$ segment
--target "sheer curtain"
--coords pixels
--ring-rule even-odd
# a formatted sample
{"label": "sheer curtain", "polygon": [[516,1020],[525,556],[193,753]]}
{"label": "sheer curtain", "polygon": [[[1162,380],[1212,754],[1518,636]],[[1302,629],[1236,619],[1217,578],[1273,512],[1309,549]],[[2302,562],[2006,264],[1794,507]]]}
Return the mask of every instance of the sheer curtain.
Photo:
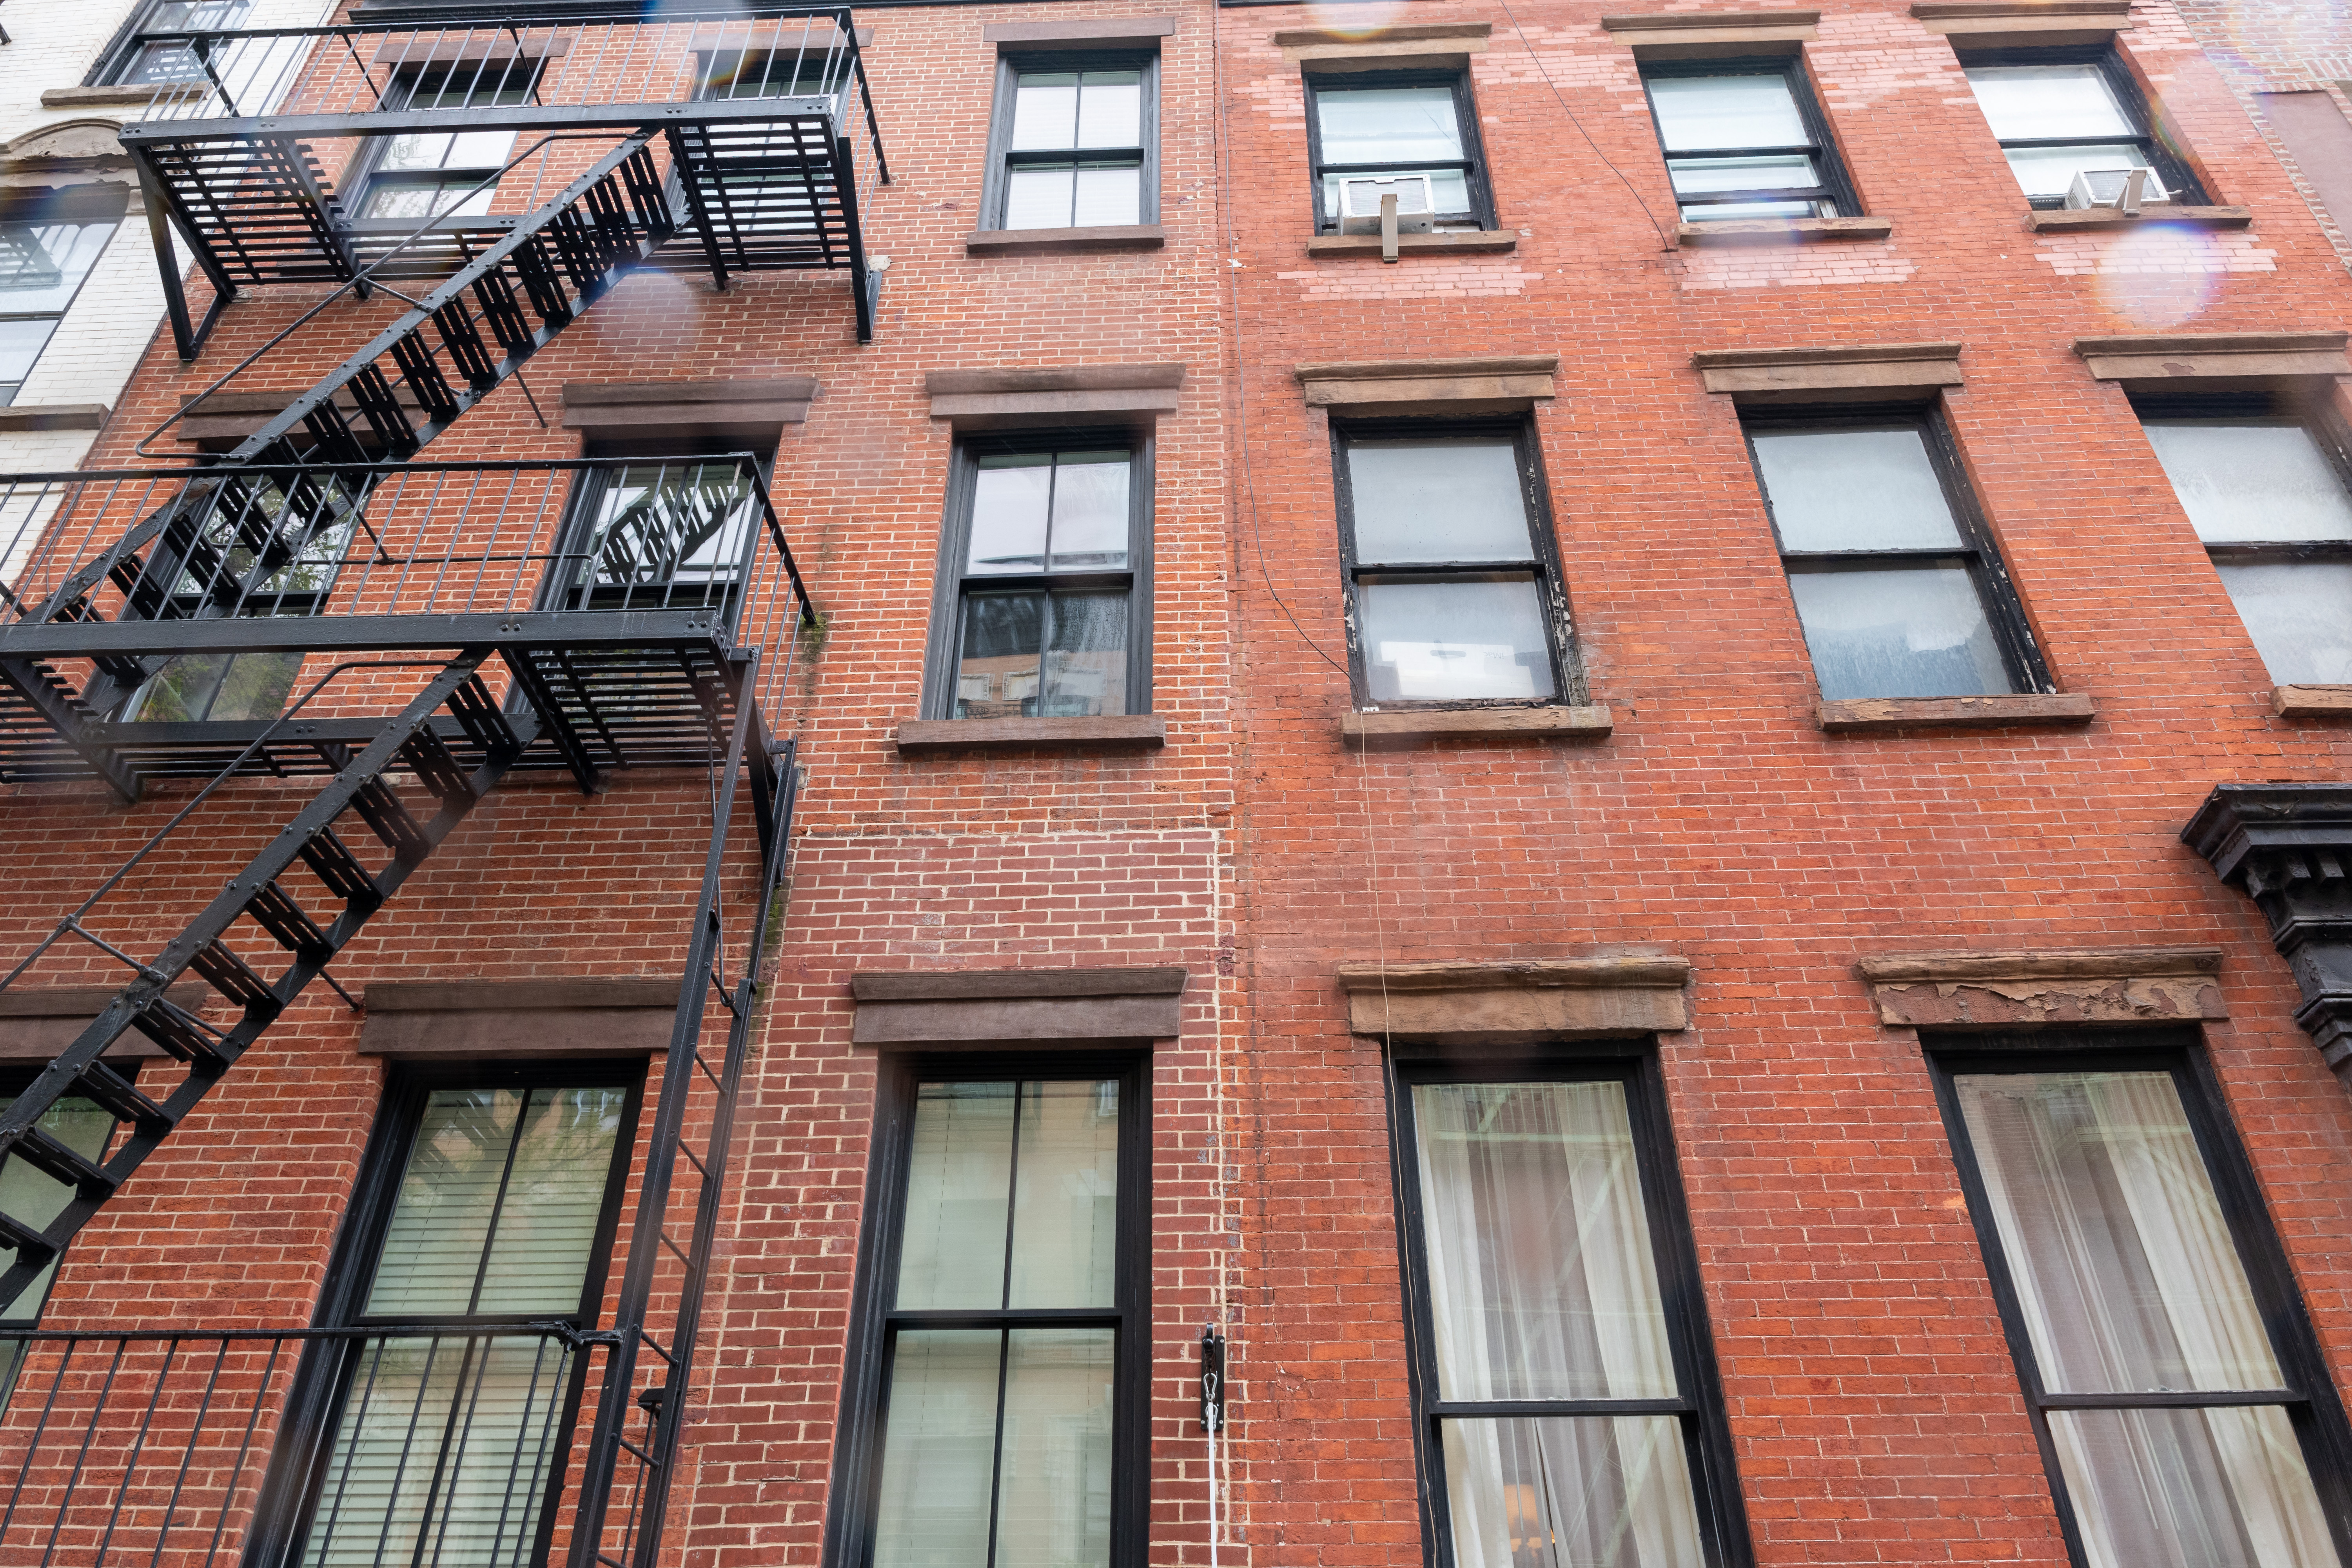
{"label": "sheer curtain", "polygon": [[1675,1416],[1546,1416],[1542,1400],[1672,1398],[1678,1394],[1622,1085],[1608,1083],[1436,1084],[1415,1087],[1423,1230],[1441,1399],[1531,1401],[1528,1416],[1446,1419],[1444,1451],[1457,1568],[1670,1567],[1700,1560],[1696,1507]]}
{"label": "sheer curtain", "polygon": [[[2051,1393],[2114,1394],[2277,1389],[2284,1380],[2172,1076],[2163,1072],[1961,1075],[1956,1080],[1960,1105],[2044,1387]],[[2338,1563],[2300,1449],[2283,1407],[2053,1411],[2048,1419],[2092,1568],[2315,1568]]]}

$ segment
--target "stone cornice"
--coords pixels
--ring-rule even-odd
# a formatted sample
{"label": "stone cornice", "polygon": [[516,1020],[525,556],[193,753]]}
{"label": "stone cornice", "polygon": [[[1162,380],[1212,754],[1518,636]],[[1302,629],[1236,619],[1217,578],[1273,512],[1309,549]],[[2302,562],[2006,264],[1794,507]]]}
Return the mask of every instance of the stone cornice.
{"label": "stone cornice", "polygon": [[1689,1021],[1684,992],[1692,972],[1689,961],[1672,954],[1630,954],[1465,963],[1346,963],[1338,966],[1336,979],[1348,998],[1350,1032],[1402,1042],[1458,1045],[1539,1045],[1545,1041],[1632,1036],[1685,1030]]}
{"label": "stone cornice", "polygon": [[2352,1085],[2352,784],[2225,784],[2216,787],[2181,831],[2181,841],[2209,862],[2223,883],[2248,895],[2267,920],[2275,947],[2294,973],[2305,1001],[2295,1016],[2338,1076]]}

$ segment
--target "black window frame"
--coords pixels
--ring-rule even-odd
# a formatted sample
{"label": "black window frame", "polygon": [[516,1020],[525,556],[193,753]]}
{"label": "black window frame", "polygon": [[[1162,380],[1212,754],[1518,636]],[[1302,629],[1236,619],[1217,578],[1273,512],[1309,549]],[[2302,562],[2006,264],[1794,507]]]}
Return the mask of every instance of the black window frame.
{"label": "black window frame", "polygon": [[[1726,1402],[1715,1355],[1696,1247],[1673,1134],[1671,1110],[1654,1038],[1552,1042],[1529,1049],[1392,1047],[1384,1061],[1393,1201],[1395,1205],[1423,1542],[1428,1568],[1455,1568],[1441,1425],[1447,1417],[1640,1415],[1674,1415],[1680,1417],[1706,1568],[1748,1568],[1754,1560]],[[1424,1083],[1517,1083],[1617,1081],[1624,1087],[1651,1245],[1680,1394],[1675,1400],[1447,1401],[1440,1398],[1434,1324],[1431,1310],[1412,1089]]]}
{"label": "black window frame", "polygon": [[[1831,201],[1838,216],[1864,216],[1864,209],[1801,52],[1780,54],[1640,61],[1639,69],[1644,101],[1680,222],[1743,221],[1788,222],[1787,218],[1709,219],[1687,216],[1685,207],[1740,205],[1776,200]],[[1809,144],[1712,149],[1701,153],[1668,150],[1649,84],[1654,79],[1774,74],[1785,79],[1799,115],[1813,141]],[[1801,153],[1812,158],[1821,181],[1808,195],[1794,195],[1795,187],[1702,193],[1694,200],[1674,191],[1672,163],[1676,158],[1725,158]]]}
{"label": "black window frame", "polygon": [[[69,1246],[58,1254],[40,1297],[27,1314],[0,1316],[0,1331],[37,1331],[71,1249]],[[26,1061],[0,1064],[0,1107],[4,1107],[28,1089],[46,1067],[44,1062]],[[110,1055],[102,1058],[103,1065],[125,1082],[135,1085],[141,1064],[140,1058]],[[0,1342],[0,1406],[5,1405],[7,1384],[14,1376],[16,1353],[23,1348]],[[110,1131],[105,1151],[110,1152],[125,1124],[117,1120]],[[101,1110],[85,1095],[68,1095],[59,1104],[78,1100]],[[0,1302],[0,1314],[15,1302]]]}
{"label": "black window frame", "polygon": [[[1812,571],[1863,571],[1959,563],[1967,567],[2011,681],[2011,695],[2055,693],[2058,689],[1966,468],[1941,401],[1932,404],[1895,403],[1780,405],[1739,410],[1742,441],[1786,579],[1797,574],[1790,567]],[[1757,431],[1830,430],[1883,426],[1906,423],[1919,427],[1964,548],[1880,551],[1787,551],[1753,442]]]}
{"label": "black window frame", "polygon": [[[83,86],[131,85],[128,77],[145,52],[136,42],[142,34],[164,30],[152,26],[160,10],[184,0],[147,0],[136,7],[111,37],[83,79]],[[224,0],[227,4],[239,6],[234,21],[239,25],[250,18],[255,0]],[[154,78],[157,82],[202,80],[205,71],[200,63],[194,70],[183,77]],[[172,31],[231,31],[236,29],[187,28]]]}
{"label": "black window frame", "polygon": [[[2136,142],[2178,205],[2203,205],[2210,200],[2184,157],[2157,130],[2158,122],[2136,74],[2126,65],[2117,44],[2111,40],[2098,44],[2037,47],[2019,47],[1954,50],[1963,72],[1979,66],[2095,65],[2137,131],[2134,135],[2087,139],[2080,137],[1995,139],[2005,155],[2009,148],[2061,147],[2126,142]],[[2065,200],[2062,195],[2025,198],[2033,210],[2063,210]]]}
{"label": "black window frame", "polygon": [[[1356,173],[1421,173],[1461,169],[1465,174],[1472,205],[1468,213],[1436,213],[1436,224],[1471,223],[1481,230],[1495,230],[1498,221],[1469,72],[1466,68],[1383,71],[1318,71],[1311,63],[1302,71],[1306,96],[1310,209],[1318,234],[1339,233],[1339,216],[1323,209],[1323,182],[1328,175]],[[1454,160],[1360,164],[1328,164],[1324,160],[1319,119],[1319,97],[1323,91],[1434,86],[1451,88],[1464,158]]]}
{"label": "black window frame", "polygon": [[[1124,585],[1129,596],[1125,714],[1144,715],[1152,712],[1152,661],[1155,432],[1149,425],[1131,427],[1108,426],[961,433],[956,439],[951,458],[927,654],[922,713],[929,719],[953,719],[969,581],[985,591],[1100,592]],[[1116,447],[1130,450],[1129,565],[1124,571],[990,574],[968,578],[965,573],[979,456],[1107,449]]]}
{"label": "black window frame", "polygon": [[[2352,1563],[2352,1432],[2289,1264],[2201,1036],[2194,1029],[2084,1030],[2026,1033],[1920,1031],[1920,1040],[1981,1258],[1992,1291],[2070,1557],[2077,1568],[2088,1563],[2048,1422],[2050,1411],[2093,1408],[2168,1408],[2270,1404],[2286,1405],[2338,1555]],[[2027,1327],[1958,1100],[1955,1078],[1972,1073],[2032,1074],[2164,1070],[2171,1075],[2273,1346],[2294,1399],[2217,1397],[2216,1393],[2166,1394],[2051,1394],[2042,1388]]]}
{"label": "black window frame", "polygon": [[[723,617],[732,614],[734,592],[716,596],[698,590],[691,596],[657,595],[648,586],[617,590],[591,590],[587,604],[572,604],[571,563],[585,551],[604,500],[619,475],[629,469],[673,464],[683,468],[748,457],[762,488],[772,482],[776,440],[658,437],[604,438],[583,441],[583,458],[601,466],[574,471],[551,557],[536,590],[535,607],[541,611],[695,608],[716,609]],[[751,524],[755,532],[763,525],[756,516]]]}
{"label": "black window frame", "polygon": [[[470,61],[425,61],[395,66],[375,108],[382,113],[406,110],[421,93],[444,98],[453,90],[449,78],[468,68],[475,73],[467,93],[481,89],[501,92],[518,70],[524,77],[520,84],[527,103],[538,103],[538,88],[550,61],[546,56],[517,54],[499,58],[488,56]],[[346,226],[361,233],[407,234],[428,223],[414,216],[370,216],[367,211],[379,189],[446,184],[448,173],[384,171],[381,164],[391,136],[376,135],[364,139],[340,181],[337,193],[353,193],[342,208]],[[431,229],[509,227],[520,214],[445,214],[429,220]],[[490,172],[489,166],[467,164],[456,169],[457,176],[475,175],[475,183]],[[524,142],[520,131],[500,167],[512,161]],[[488,103],[452,106],[491,111],[501,106]],[[499,184],[488,187],[493,201]],[[441,79],[427,86],[436,72]]]}
{"label": "black window frame", "polygon": [[[623,1203],[633,1170],[648,1061],[634,1057],[585,1059],[392,1064],[310,1325],[314,1328],[399,1328],[415,1320],[373,1318],[364,1312],[389,1223],[430,1094],[436,1089],[623,1087],[628,1090],[578,1310],[572,1313],[472,1314],[467,1321],[484,1324],[562,1322],[579,1329],[592,1328],[604,1300]],[[364,1342],[340,1340],[307,1342],[293,1379],[254,1512],[243,1561],[250,1568],[297,1568],[305,1546],[356,1360],[351,1347]],[[530,1563],[544,1563],[555,1529],[591,1357],[575,1356],[558,1427],[568,1438],[552,1450]]]}
{"label": "black window frame", "polygon": [[[1087,155],[1138,153],[1139,163],[1137,226],[1150,226],[1160,223],[1160,52],[1157,49],[1032,50],[1007,45],[998,56],[981,203],[981,230],[1036,235],[1080,232],[1090,225],[1006,231],[1004,223],[1010,186],[1009,170],[1018,163],[1046,163],[1083,161]],[[1018,81],[1020,75],[1129,69],[1140,71],[1139,132],[1143,142],[1139,149],[1050,150],[1017,153],[1011,148]]]}
{"label": "black window frame", "polygon": [[[1481,418],[1333,418],[1329,423],[1335,503],[1342,576],[1347,600],[1346,622],[1352,704],[1360,710],[1375,707],[1362,633],[1361,582],[1367,576],[1467,576],[1502,572],[1529,572],[1537,578],[1551,664],[1553,694],[1541,698],[1377,699],[1381,710],[1429,710],[1543,708],[1581,705],[1589,696],[1565,584],[1538,433],[1531,416]],[[1528,559],[1462,562],[1366,563],[1358,552],[1352,488],[1346,449],[1350,440],[1440,439],[1507,437],[1513,440],[1534,555]]]}
{"label": "black window frame", "polygon": [[[886,1375],[897,1321],[947,1327],[1013,1327],[1024,1319],[1081,1326],[1112,1326],[1116,1332],[1109,1568],[1142,1568],[1150,1551],[1150,1386],[1155,1353],[1151,1310],[1151,1056],[1148,1049],[1045,1051],[1013,1049],[998,1052],[901,1052],[884,1056],[877,1072],[875,1110],[821,1563],[828,1568],[868,1568],[872,1559],[889,1394]],[[1024,1081],[1118,1081],[1120,1104],[1114,1307],[1108,1310],[948,1310],[902,1312],[893,1309],[917,1091],[922,1082]]]}

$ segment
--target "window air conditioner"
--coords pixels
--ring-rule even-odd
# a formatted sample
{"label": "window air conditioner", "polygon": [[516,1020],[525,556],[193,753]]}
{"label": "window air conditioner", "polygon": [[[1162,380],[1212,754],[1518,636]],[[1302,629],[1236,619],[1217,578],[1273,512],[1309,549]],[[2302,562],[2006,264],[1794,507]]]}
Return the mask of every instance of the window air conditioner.
{"label": "window air conditioner", "polygon": [[[2170,204],[2170,195],[2158,182],[2153,170],[2145,168],[2084,169],[2075,173],[2065,197],[2065,207],[2071,210],[2117,208],[2126,212],[2137,211],[2141,206]],[[2139,188],[2136,194],[2130,189],[2137,175]]]}
{"label": "window air conditioner", "polygon": [[1340,232],[1349,234],[1380,234],[1381,196],[1392,193],[1397,195],[1398,231],[1404,233],[1425,233],[1433,228],[1435,217],[1430,177],[1425,174],[1405,174],[1379,178],[1342,178],[1339,183]]}

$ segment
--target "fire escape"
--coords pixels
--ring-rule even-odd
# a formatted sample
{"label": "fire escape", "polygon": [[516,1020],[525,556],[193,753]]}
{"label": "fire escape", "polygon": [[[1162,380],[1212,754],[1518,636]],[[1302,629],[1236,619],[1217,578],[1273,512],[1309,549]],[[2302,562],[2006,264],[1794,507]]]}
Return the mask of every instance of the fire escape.
{"label": "fire escape", "polygon": [[[634,1169],[625,1257],[593,1322],[402,1323],[396,1330],[0,1329],[0,1544],[98,1568],[108,1557],[482,1568],[656,1568],[687,1402],[735,1110],[792,824],[795,751],[770,728],[814,612],[752,455],[613,462],[425,463],[417,453],[634,269],[845,271],[857,340],[871,338],[876,283],[859,220],[860,181],[887,180],[849,12],[428,27],[347,26],[150,36],[179,62],[143,121],[121,133],[143,183],[178,348],[194,359],[232,300],[275,284],[332,286],[274,345],[341,300],[385,295],[406,308],[372,340],[217,460],[0,478],[0,783],[89,779],[133,802],[152,778],[208,781],[0,980],[0,991],[68,952],[117,969],[121,988],[0,1116],[0,1309],[40,1285],[72,1239],[317,979],[336,992],[335,959],[509,772],[552,769],[595,795],[632,767],[697,768],[708,781],[711,826],[673,1027]],[[171,837],[200,835],[217,791],[247,777],[313,781],[317,790],[178,931],[149,931],[106,902]],[[212,287],[210,306],[193,321],[172,253],[173,230]],[[163,1052],[165,1072],[135,1075],[105,1056],[133,1034]],[[721,893],[756,875],[748,920]]]}

